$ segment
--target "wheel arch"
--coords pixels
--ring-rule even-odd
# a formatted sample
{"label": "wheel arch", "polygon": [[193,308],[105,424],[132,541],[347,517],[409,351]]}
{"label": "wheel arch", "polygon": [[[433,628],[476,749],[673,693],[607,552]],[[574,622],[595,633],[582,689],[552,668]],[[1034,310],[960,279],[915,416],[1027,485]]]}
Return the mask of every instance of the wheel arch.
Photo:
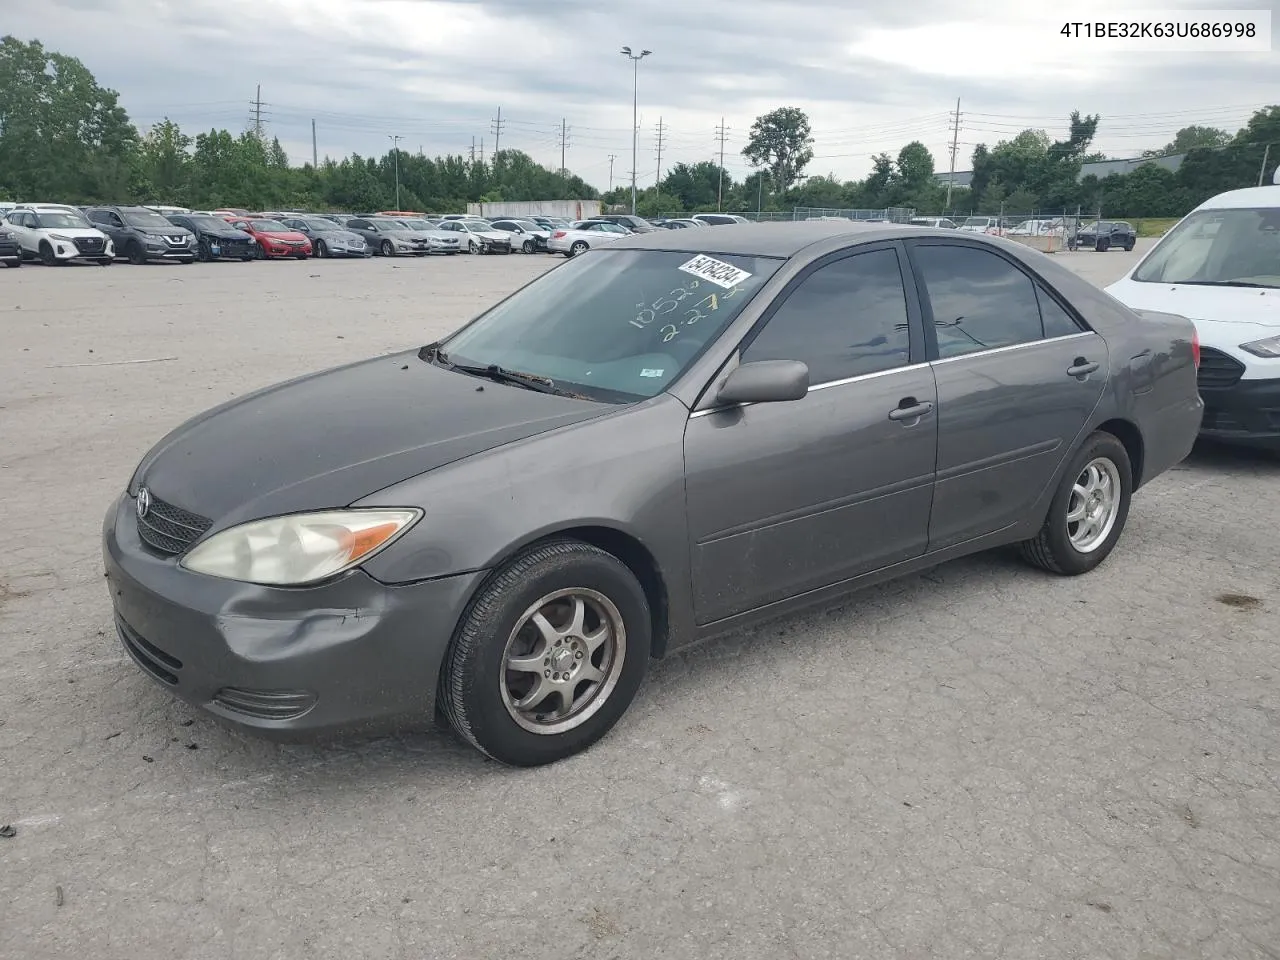
{"label": "wheel arch", "polygon": [[1121,418],[1113,418],[1098,424],[1095,430],[1108,433],[1117,438],[1124,446],[1130,461],[1134,491],[1138,489],[1144,481],[1144,469],[1145,447],[1144,440],[1140,430],[1132,421]]}

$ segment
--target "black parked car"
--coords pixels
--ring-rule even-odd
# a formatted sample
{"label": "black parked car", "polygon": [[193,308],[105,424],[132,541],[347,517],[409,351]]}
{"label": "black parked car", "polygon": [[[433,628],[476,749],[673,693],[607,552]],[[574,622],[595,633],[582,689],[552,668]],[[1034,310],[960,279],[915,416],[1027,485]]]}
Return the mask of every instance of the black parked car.
{"label": "black parked car", "polygon": [[133,206],[101,206],[88,208],[87,215],[92,225],[107,234],[113,242],[117,256],[126,256],[132,264],[143,264],[152,260],[165,260],[190,263],[195,261],[197,248],[195,235],[186,228],[175,225],[163,216],[148,208]]}
{"label": "black parked car", "polygon": [[1077,233],[1075,243],[1076,248],[1093,249],[1098,252],[1104,252],[1113,247],[1131,251],[1136,243],[1136,230],[1131,224],[1121,221],[1098,221],[1083,228]]}
{"label": "black parked car", "polygon": [[21,267],[23,262],[22,252],[16,239],[10,231],[6,230],[4,222],[0,219],[0,261],[7,267]]}
{"label": "black parked car", "polygon": [[196,237],[196,258],[202,261],[237,259],[243,261],[258,259],[260,254],[256,239],[233,226],[226,219],[202,214],[169,215],[170,222],[191,232]]}
{"label": "black parked car", "polygon": [[606,220],[623,226],[635,233],[643,233],[654,232],[660,229],[647,220],[638,216],[626,214],[603,214],[596,217],[588,218],[594,220]]}

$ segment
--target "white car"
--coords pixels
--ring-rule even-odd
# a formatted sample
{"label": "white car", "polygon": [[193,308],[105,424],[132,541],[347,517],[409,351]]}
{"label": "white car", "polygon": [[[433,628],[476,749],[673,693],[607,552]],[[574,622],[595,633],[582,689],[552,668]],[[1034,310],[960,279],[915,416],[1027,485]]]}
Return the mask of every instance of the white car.
{"label": "white car", "polygon": [[430,244],[430,252],[447,255],[455,255],[462,251],[462,235],[456,232],[440,230],[437,225],[423,218],[394,218],[400,223],[418,235],[426,236]]}
{"label": "white car", "polygon": [[554,231],[548,243],[548,250],[553,253],[560,253],[569,258],[585,252],[593,246],[615,241],[632,233],[626,228],[609,220],[576,221],[566,228]]}
{"label": "white car", "polygon": [[966,218],[959,226],[958,230],[964,232],[973,232],[1001,236],[1004,232],[998,217],[974,216]]}
{"label": "white car", "polygon": [[1183,315],[1195,323],[1200,345],[1198,384],[1204,404],[1201,437],[1280,451],[1280,189],[1279,185],[1241,189],[1219,194],[1194,209],[1158,242],[1127,275],[1105,289],[1130,308]]}
{"label": "white car", "polygon": [[39,258],[45,265],[51,266],[79,260],[94,262],[104,266],[112,265],[116,255],[113,243],[105,233],[91,226],[83,214],[77,210],[60,205],[22,205],[9,212],[5,221],[18,244],[25,259]]}
{"label": "white car", "polygon": [[512,250],[512,235],[508,232],[496,229],[488,221],[470,218],[466,219],[444,220],[437,226],[440,231],[450,232],[459,237],[464,251],[472,254],[489,253],[499,253],[510,254]]}
{"label": "white car", "polygon": [[551,235],[551,231],[528,219],[516,217],[500,217],[490,221],[493,227],[511,234],[512,244],[528,254],[546,250]]}
{"label": "white car", "polygon": [[910,219],[909,224],[913,226],[919,226],[943,229],[956,229],[958,225],[949,218],[941,217],[916,217]]}

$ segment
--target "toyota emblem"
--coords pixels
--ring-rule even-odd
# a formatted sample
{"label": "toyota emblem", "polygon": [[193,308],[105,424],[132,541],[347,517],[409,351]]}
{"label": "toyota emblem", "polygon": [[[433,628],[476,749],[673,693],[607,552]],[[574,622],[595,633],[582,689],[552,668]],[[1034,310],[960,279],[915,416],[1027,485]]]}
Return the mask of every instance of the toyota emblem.
{"label": "toyota emblem", "polygon": [[141,487],[138,492],[136,500],[136,512],[139,519],[145,518],[151,506],[151,495],[146,487]]}

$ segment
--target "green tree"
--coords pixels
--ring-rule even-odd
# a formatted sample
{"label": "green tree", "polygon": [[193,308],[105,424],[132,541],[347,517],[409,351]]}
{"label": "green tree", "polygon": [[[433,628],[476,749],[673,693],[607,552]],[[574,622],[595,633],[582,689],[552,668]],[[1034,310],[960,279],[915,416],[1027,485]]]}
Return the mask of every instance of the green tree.
{"label": "green tree", "polygon": [[1143,152],[1143,157],[1184,154],[1194,149],[1212,149],[1227,145],[1232,139],[1232,135],[1226,131],[1208,126],[1191,125],[1180,129],[1169,143],[1157,150],[1148,150]]}
{"label": "green tree", "polygon": [[155,202],[186,202],[191,169],[190,151],[193,141],[191,137],[182,132],[178,125],[167,118],[152,127],[140,141],[138,157],[140,175],[151,200]]}
{"label": "green tree", "polygon": [[934,159],[925,145],[919,141],[912,141],[899,150],[895,168],[897,177],[905,192],[914,192],[920,190],[934,180]]}
{"label": "green tree", "polygon": [[[138,136],[113,91],[101,87],[80,60],[47,50],[37,41],[23,42],[9,35],[0,39],[0,189],[17,199],[31,200],[57,198],[72,202],[97,200],[109,190],[128,192]],[[130,198],[117,192],[119,199]]]}
{"label": "green tree", "polygon": [[[677,163],[670,167],[662,183],[661,189],[664,194],[679,198],[678,209],[694,212],[714,209],[722,171],[718,164],[708,161],[693,164]],[[731,180],[726,173],[725,180],[731,184]]]}
{"label": "green tree", "polygon": [[782,107],[757,117],[750,131],[748,144],[741,152],[754,167],[767,167],[776,189],[783,191],[790,189],[803,174],[804,169],[813,158],[811,127],[806,112],[794,107]]}

